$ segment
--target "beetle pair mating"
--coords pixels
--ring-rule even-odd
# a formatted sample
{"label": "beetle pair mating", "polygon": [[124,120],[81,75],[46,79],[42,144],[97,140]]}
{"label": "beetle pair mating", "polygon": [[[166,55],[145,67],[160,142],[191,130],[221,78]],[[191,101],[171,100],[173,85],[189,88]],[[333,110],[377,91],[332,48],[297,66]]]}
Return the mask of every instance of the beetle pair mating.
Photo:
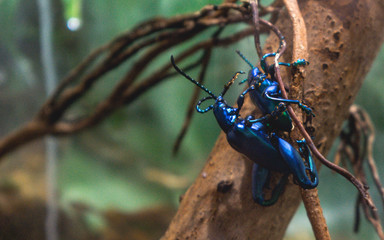
{"label": "beetle pair mating", "polygon": [[[316,169],[309,150],[304,140],[297,141],[299,152],[290,144],[282,138],[277,135],[277,131],[291,131],[292,127],[292,121],[286,110],[286,104],[297,104],[307,115],[313,115],[311,108],[297,100],[283,99],[280,92],[278,83],[274,78],[274,65],[268,66],[266,62],[266,58],[275,56],[276,52],[264,55],[261,60],[261,67],[264,73],[259,68],[252,65],[242,54],[238,52],[241,57],[250,65],[251,69],[247,78],[240,83],[247,81],[249,86],[237,99],[237,108],[228,105],[223,97],[229,88],[235,81],[238,75],[245,72],[237,72],[231,80],[225,85],[223,90],[219,96],[214,95],[211,91],[181,70],[175,63],[173,56],[171,56],[171,61],[174,67],[179,73],[210,95],[203,98],[197,103],[196,108],[199,113],[206,113],[212,109],[218,123],[221,128],[226,134],[228,143],[236,150],[244,155],[254,162],[252,172],[252,194],[254,201],[261,205],[266,206],[272,205],[277,201],[279,196],[283,191],[288,179],[289,174],[293,174],[294,181],[304,189],[311,189],[316,187],[318,183],[318,177]],[[264,115],[263,117],[257,119],[250,115],[245,118],[240,117],[239,113],[243,105],[245,96],[249,92],[252,102],[259,107]],[[264,188],[269,187],[270,171],[276,171],[284,174],[273,190],[270,198],[266,199],[263,192]],[[279,65],[290,66],[305,65],[309,63],[302,59],[292,63],[279,63]],[[199,108],[202,103],[211,99],[215,100],[215,103],[204,109]]]}

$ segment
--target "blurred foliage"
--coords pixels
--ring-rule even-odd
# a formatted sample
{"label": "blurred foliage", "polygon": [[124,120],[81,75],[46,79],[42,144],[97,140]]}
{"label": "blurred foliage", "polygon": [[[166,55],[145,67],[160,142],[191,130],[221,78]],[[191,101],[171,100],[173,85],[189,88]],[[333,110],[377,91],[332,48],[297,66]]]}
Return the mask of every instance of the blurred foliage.
{"label": "blurred foliage", "polygon": [[[129,106],[121,109],[95,128],[70,137],[60,138],[59,186],[60,204],[70,212],[74,204],[84,204],[93,211],[106,211],[112,209],[122,211],[133,212],[158,206],[177,207],[179,198],[200,171],[220,131],[211,115],[204,116],[196,114],[178,155],[174,158],[171,152],[173,143],[183,123],[187,105],[194,87],[179,76],[160,85]],[[168,16],[196,11],[206,4],[219,4],[221,0],[192,1],[150,0],[135,1],[121,0],[110,1],[98,0],[57,0],[53,2],[55,38],[55,56],[60,80],[94,48],[109,41],[122,32],[127,31],[143,20],[159,15]],[[0,0],[0,115],[0,132],[3,136],[30,119],[44,101],[42,73],[40,65],[39,30],[36,1]],[[342,178],[323,168],[320,175],[319,193],[330,228],[331,234],[336,239],[375,239],[372,227],[364,223],[358,236],[352,233],[356,190]],[[375,146],[375,155],[380,173],[384,172],[382,159],[384,139],[384,97],[380,93],[384,85],[383,77],[384,49],[382,49],[355,101],[370,113],[377,130],[377,138]],[[252,39],[248,38],[231,47],[214,50],[205,85],[216,93],[223,85],[238,69],[247,70],[248,66],[237,58],[234,50],[239,49],[248,56],[256,56]],[[130,60],[112,73],[104,77],[94,88],[71,112],[75,117],[85,113],[90,106],[96,105],[101,97],[107,95],[117,81],[131,65],[134,60]],[[305,215],[305,211],[301,208],[289,228],[286,239],[308,239],[312,237],[311,229]],[[66,24],[70,17],[80,18],[82,25],[77,31],[70,31]],[[186,46],[181,46],[155,60],[155,63],[169,61],[168,55],[179,53]],[[229,101],[233,103],[240,88],[233,88],[228,95]],[[90,217],[88,223],[98,226],[104,222]],[[197,76],[198,70],[187,72],[192,76]],[[375,199],[379,199],[377,194],[373,192]],[[232,30],[228,28],[224,35]],[[96,219],[101,216],[96,214]]]}

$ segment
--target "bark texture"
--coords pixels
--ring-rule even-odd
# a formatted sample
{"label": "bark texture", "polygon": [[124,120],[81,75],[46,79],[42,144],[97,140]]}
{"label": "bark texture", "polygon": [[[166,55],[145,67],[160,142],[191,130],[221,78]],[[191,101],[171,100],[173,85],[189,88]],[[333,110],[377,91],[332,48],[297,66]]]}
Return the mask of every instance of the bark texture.
{"label": "bark texture", "polygon": [[[300,1],[299,6],[307,27],[307,33],[310,65],[305,68],[306,74],[303,99],[313,108],[316,115],[313,124],[315,128],[315,142],[324,155],[328,152],[334,140],[340,132],[342,122],[347,118],[349,106],[353,103],[355,97],[383,41],[384,35],[384,4],[382,0],[319,0],[317,1]],[[219,137],[201,173],[182,198],[179,209],[162,239],[278,239],[282,239],[288,225],[300,202],[300,195],[299,188],[290,181],[285,191],[276,204],[270,207],[262,207],[254,203],[251,196],[251,170],[252,162],[238,153],[230,147],[223,132]],[[289,17],[286,13],[282,11],[276,26],[282,31],[286,38],[289,47],[281,60],[289,62],[292,51],[292,28]],[[278,45],[276,36],[270,36],[266,44],[266,52],[274,52]],[[248,98],[242,112],[242,117],[251,114],[258,114]],[[218,191],[218,184],[226,181],[229,191]],[[285,74],[282,79],[289,79]]]}

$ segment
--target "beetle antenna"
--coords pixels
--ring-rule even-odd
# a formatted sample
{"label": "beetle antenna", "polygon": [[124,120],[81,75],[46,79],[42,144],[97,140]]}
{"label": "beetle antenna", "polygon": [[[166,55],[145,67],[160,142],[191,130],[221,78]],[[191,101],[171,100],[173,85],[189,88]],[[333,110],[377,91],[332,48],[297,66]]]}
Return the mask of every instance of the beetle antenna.
{"label": "beetle antenna", "polygon": [[236,50],[236,54],[237,52],[239,56],[253,69],[254,67],[252,63],[251,65],[251,62],[238,50]]}
{"label": "beetle antenna", "polygon": [[225,85],[224,84],[224,88],[221,94],[220,95],[220,96],[224,96],[227,91],[229,88],[234,82],[237,78],[239,74],[245,74],[245,72],[241,71],[236,72],[235,74],[229,82]]}
{"label": "beetle antenna", "polygon": [[216,100],[217,98],[213,93],[213,92],[208,89],[203,85],[195,80],[180,69],[176,64],[174,60],[174,58],[172,54],[171,57],[171,62],[173,66],[176,70],[179,73],[196,85],[206,92],[207,93],[213,98]]}

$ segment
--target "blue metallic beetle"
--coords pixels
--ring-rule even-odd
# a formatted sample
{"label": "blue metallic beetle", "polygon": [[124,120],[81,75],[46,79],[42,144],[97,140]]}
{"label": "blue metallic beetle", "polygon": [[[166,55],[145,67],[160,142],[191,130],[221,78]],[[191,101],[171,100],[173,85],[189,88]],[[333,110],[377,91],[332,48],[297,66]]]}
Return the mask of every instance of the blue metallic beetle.
{"label": "blue metallic beetle", "polygon": [[[242,83],[247,81],[249,86],[248,91],[249,91],[252,102],[259,107],[263,114],[269,114],[274,111],[275,107],[281,103],[290,104],[297,104],[306,114],[314,116],[313,112],[308,106],[297,100],[283,99],[278,84],[274,77],[274,64],[268,66],[265,59],[269,57],[274,57],[277,53],[268,53],[263,56],[260,62],[261,67],[264,73],[257,67],[254,67],[238,50],[237,52],[240,56],[251,68],[248,75],[248,78],[240,82]],[[283,111],[277,118],[270,121],[271,128],[277,131],[291,132],[293,126],[292,121],[287,111]],[[279,65],[296,67],[300,65],[305,65],[309,64],[306,60],[300,59],[292,64],[288,63],[279,62]]]}
{"label": "blue metallic beetle", "polygon": [[[173,56],[171,56],[171,61],[175,69],[182,75],[196,85],[209,94],[198,102],[196,106],[197,111],[201,113],[205,113],[212,109],[218,123],[221,128],[226,134],[228,143],[236,150],[244,155],[254,162],[253,168],[252,185],[252,194],[254,201],[264,206],[274,205],[285,186],[289,174],[293,174],[294,181],[303,188],[308,189],[315,188],[318,183],[318,177],[316,169],[309,151],[304,141],[298,141],[299,149],[300,153],[289,143],[270,130],[268,123],[286,111],[286,106],[282,103],[277,105],[273,111],[261,118],[257,119],[250,115],[244,119],[238,115],[243,105],[245,96],[251,89],[245,90],[239,97],[237,101],[238,107],[236,108],[229,106],[223,98],[228,89],[234,82],[238,75],[245,72],[237,72],[233,78],[225,85],[223,90],[219,96],[215,95],[203,85],[193,79],[185,73],[175,64]],[[270,198],[265,200],[263,189],[269,185],[270,171],[276,171],[284,174],[273,190]],[[200,106],[203,102],[210,99],[216,100],[214,104],[202,110]],[[303,162],[300,152],[303,156],[305,161]]]}

